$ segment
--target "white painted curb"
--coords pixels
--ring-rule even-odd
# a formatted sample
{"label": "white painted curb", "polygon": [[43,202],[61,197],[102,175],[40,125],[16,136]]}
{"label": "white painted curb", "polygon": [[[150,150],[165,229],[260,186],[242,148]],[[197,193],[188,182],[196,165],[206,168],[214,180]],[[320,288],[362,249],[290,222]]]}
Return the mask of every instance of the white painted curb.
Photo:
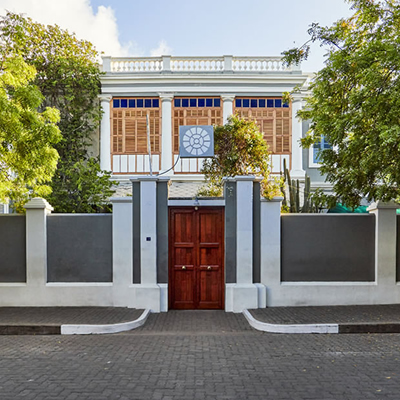
{"label": "white painted curb", "polygon": [[282,333],[289,334],[298,333],[305,334],[314,333],[327,334],[325,333],[334,334],[339,334],[339,324],[291,324],[293,325],[285,324],[272,324],[259,321],[255,319],[247,309],[243,310],[243,314],[251,326],[257,330],[272,333]]}
{"label": "white painted curb", "polygon": [[81,335],[88,334],[103,334],[116,333],[131,330],[139,327],[143,325],[146,321],[150,313],[150,309],[146,309],[139,318],[133,321],[126,322],[114,324],[94,325],[75,325],[71,324],[61,325],[61,335],[70,335],[77,334]]}

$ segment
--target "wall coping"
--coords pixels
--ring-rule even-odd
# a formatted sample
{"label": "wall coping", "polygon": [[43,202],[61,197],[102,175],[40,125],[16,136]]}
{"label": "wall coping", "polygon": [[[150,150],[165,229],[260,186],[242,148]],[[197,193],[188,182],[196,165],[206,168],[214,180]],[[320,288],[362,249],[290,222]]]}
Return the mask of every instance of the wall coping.
{"label": "wall coping", "polygon": [[368,212],[374,211],[380,209],[399,209],[400,207],[400,205],[392,201],[390,202],[383,202],[379,200],[378,201],[371,204],[367,209]]}

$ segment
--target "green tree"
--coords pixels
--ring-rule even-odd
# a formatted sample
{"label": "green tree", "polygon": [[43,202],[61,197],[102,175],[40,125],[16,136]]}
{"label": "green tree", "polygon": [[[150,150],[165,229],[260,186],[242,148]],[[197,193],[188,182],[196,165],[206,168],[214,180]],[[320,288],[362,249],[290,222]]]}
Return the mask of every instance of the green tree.
{"label": "green tree", "polygon": [[56,173],[51,182],[52,193],[45,196],[57,212],[93,212],[104,208],[108,203],[108,199],[113,193],[110,172],[101,171],[98,158],[91,157],[88,150],[93,140],[93,133],[98,130],[102,114],[98,99],[101,73],[98,64],[98,53],[90,42],[79,40],[72,34],[55,26],[44,26],[17,14],[9,13],[1,20],[2,28],[1,39],[9,42],[14,52],[22,55],[26,63],[35,67],[37,71],[35,82],[44,96],[44,105],[57,108],[60,112],[59,127],[63,138],[56,147],[60,156]]}
{"label": "green tree", "polygon": [[289,50],[283,53],[286,63],[291,64],[308,58],[311,43],[316,42],[328,47],[324,68],[317,73],[310,86],[310,95],[307,99],[306,107],[298,114],[302,119],[311,121],[310,129],[307,135],[302,141],[302,145],[307,147],[316,142],[324,135],[333,147],[320,152],[321,172],[326,174],[327,180],[332,183],[335,195],[331,200],[331,204],[340,199],[348,206],[356,207],[364,196],[369,200],[400,200],[400,120],[399,116],[400,100],[400,3],[394,0],[349,0],[354,13],[352,17],[339,20],[330,27],[323,27],[318,24],[312,24],[309,30],[310,40],[301,47]]}
{"label": "green tree", "polygon": [[48,195],[51,190],[47,184],[51,179],[56,169],[58,154],[53,146],[62,138],[56,124],[59,119],[59,112],[53,108],[47,108],[39,113],[38,108],[44,99],[39,90],[33,83],[36,73],[35,68],[26,64],[21,57],[10,52],[6,42],[1,42],[0,47],[0,202],[12,201],[17,210],[21,210],[23,204],[31,197]]}
{"label": "green tree", "polygon": [[267,144],[255,121],[242,119],[237,116],[231,116],[226,124],[222,126],[216,126],[214,130],[214,140],[215,158],[210,158],[205,160],[201,171],[205,177],[206,185],[200,189],[198,195],[203,196],[219,196],[223,193],[223,177],[233,177],[237,175],[255,175],[262,178],[261,183],[263,196],[267,198],[271,198],[276,195],[280,195],[280,191],[278,183],[275,179],[270,178],[271,167],[270,162],[270,155]]}

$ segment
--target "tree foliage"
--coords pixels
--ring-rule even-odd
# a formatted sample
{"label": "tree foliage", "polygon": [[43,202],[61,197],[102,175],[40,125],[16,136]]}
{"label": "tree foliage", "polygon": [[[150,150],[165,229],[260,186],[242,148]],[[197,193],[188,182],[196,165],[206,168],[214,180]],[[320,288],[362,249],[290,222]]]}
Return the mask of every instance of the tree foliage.
{"label": "tree foliage", "polygon": [[[48,184],[56,169],[58,154],[54,146],[61,138],[57,124],[60,115],[56,109],[48,107],[39,112],[38,110],[44,99],[34,82],[36,74],[35,67],[27,65],[19,54],[12,49],[11,43],[3,39],[0,43],[0,202],[13,201],[15,209],[21,209],[23,203],[31,196],[46,196],[50,191]],[[16,31],[15,38],[20,40],[20,32]],[[0,23],[0,29],[5,28]]]}
{"label": "tree foliage", "polygon": [[98,159],[91,156],[88,151],[92,141],[93,134],[98,129],[102,114],[98,99],[100,91],[100,71],[98,65],[98,53],[90,42],[79,40],[72,34],[55,26],[44,26],[17,14],[9,13],[2,19],[2,40],[9,42],[13,52],[22,55],[26,63],[35,67],[37,72],[35,83],[39,88],[44,97],[44,106],[56,107],[60,112],[60,121],[58,125],[62,134],[62,139],[56,147],[60,156],[57,171],[51,183],[52,193],[46,196],[57,212],[91,212],[107,204],[107,200],[113,192],[111,188],[110,173],[100,170]]}
{"label": "tree foliage", "polygon": [[334,203],[339,197],[347,206],[356,207],[364,196],[369,200],[400,200],[400,120],[399,116],[400,100],[400,3],[396,0],[350,0],[354,13],[352,17],[339,20],[330,27],[323,27],[315,23],[309,28],[310,40],[301,47],[284,52],[284,59],[288,65],[308,58],[311,42],[317,42],[324,46],[328,46],[327,55],[324,68],[318,72],[310,86],[310,95],[307,99],[306,107],[297,114],[303,119],[312,121],[307,135],[302,141],[302,145],[307,147],[318,141],[321,136],[325,136],[333,147],[320,153],[321,172],[326,174],[327,180],[332,183],[335,194]]}
{"label": "tree foliage", "polygon": [[204,160],[201,172],[205,175],[206,185],[197,193],[201,196],[219,196],[222,194],[224,177],[233,177],[239,175],[255,175],[261,177],[262,195],[267,198],[271,198],[276,195],[280,195],[280,191],[279,186],[275,180],[270,178],[271,167],[270,164],[270,155],[267,144],[255,121],[242,119],[237,116],[230,116],[228,122],[223,126],[216,126],[214,129],[214,139],[215,157]]}

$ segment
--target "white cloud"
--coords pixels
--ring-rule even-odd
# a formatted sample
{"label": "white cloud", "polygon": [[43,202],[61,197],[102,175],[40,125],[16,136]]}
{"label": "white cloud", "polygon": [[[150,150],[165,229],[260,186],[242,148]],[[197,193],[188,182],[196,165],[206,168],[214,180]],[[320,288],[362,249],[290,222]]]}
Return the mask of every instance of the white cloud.
{"label": "white cloud", "polygon": [[170,55],[172,51],[172,48],[168,46],[167,42],[165,40],[161,40],[157,48],[150,50],[150,55],[153,56]]}
{"label": "white cloud", "polygon": [[133,42],[121,44],[119,40],[117,23],[113,9],[110,7],[100,6],[96,14],[90,4],[90,0],[69,0],[65,1],[55,0],[0,0],[0,14],[5,15],[6,10],[23,14],[42,24],[51,25],[56,24],[62,28],[75,33],[78,38],[87,40],[93,43],[99,52],[104,52],[105,55],[120,56],[142,55],[137,43]]}

